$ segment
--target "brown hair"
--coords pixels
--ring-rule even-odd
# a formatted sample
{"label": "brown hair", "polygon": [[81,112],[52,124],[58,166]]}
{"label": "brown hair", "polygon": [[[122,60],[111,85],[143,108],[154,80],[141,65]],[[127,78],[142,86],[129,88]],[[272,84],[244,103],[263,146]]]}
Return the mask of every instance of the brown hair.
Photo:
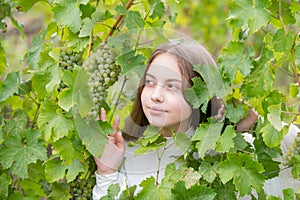
{"label": "brown hair", "polygon": [[[154,58],[159,54],[168,53],[175,56],[177,60],[180,72],[185,79],[189,81],[189,85],[193,86],[192,77],[198,77],[202,78],[198,73],[193,70],[193,66],[200,64],[210,66],[216,66],[216,62],[205,48],[199,44],[192,41],[184,41],[182,42],[178,42],[176,43],[172,42],[164,44],[156,49],[153,53],[148,62],[147,67],[145,71],[146,73]],[[141,94],[143,90],[145,82],[145,73],[144,74],[140,81],[140,85],[137,92],[137,97],[130,115],[125,121],[125,125],[122,131],[125,139],[129,140],[133,140],[141,137],[144,131],[148,127],[149,123],[143,111],[141,101]],[[209,117],[217,115],[218,111],[223,103],[222,100],[213,97],[209,102],[207,106],[206,113],[202,112],[201,108],[193,109],[192,116],[192,126],[195,128],[202,122],[206,121]]]}

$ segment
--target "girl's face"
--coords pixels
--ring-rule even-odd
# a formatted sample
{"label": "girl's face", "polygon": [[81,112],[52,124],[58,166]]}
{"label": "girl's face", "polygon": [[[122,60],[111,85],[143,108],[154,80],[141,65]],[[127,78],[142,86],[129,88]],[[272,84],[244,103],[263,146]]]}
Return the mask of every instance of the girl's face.
{"label": "girl's face", "polygon": [[167,53],[163,53],[156,56],[153,60],[148,69],[146,73],[145,80],[145,84],[143,90],[141,94],[141,101],[143,110],[150,124],[154,126],[162,128],[164,136],[171,136],[173,129],[177,132],[183,132],[188,130],[190,126],[190,121],[192,112],[192,108],[186,101],[184,97],[183,91],[186,86],[184,86],[184,80],[180,72],[176,57],[172,55]]}

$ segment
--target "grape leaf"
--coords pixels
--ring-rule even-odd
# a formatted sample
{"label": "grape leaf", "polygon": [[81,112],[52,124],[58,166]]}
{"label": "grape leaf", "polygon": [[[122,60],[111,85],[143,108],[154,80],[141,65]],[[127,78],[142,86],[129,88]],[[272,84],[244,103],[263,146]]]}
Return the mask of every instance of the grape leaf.
{"label": "grape leaf", "polygon": [[133,29],[137,29],[144,28],[144,21],[141,16],[139,12],[135,11],[129,11],[126,17],[125,21],[126,25],[129,30]]}
{"label": "grape leaf", "polygon": [[233,127],[234,126],[227,126],[224,131],[222,135],[220,136],[218,141],[217,142],[216,147],[216,151],[219,152],[223,153],[225,152],[229,152],[230,148],[233,148],[234,146],[234,139],[236,135],[235,131]]}
{"label": "grape leaf", "polygon": [[73,130],[74,126],[71,120],[67,118],[66,117],[59,109],[58,107],[48,100],[45,100],[41,106],[40,113],[37,122],[40,129],[43,133],[43,136],[46,141],[52,140],[55,141],[67,135],[68,135],[69,131]]}
{"label": "grape leaf", "polygon": [[187,151],[191,143],[191,139],[189,135],[185,133],[177,133],[173,136],[173,140],[177,147],[178,147],[185,152]]}
{"label": "grape leaf", "polygon": [[223,123],[213,123],[209,124],[199,124],[201,125],[197,128],[195,133],[193,137],[192,136],[192,141],[197,141],[195,147],[197,148],[198,152],[200,158],[203,158],[208,150],[211,150],[215,148],[216,147],[216,143],[218,140],[220,136],[221,131],[223,126]]}
{"label": "grape leaf", "polygon": [[222,77],[220,72],[218,68],[212,65],[196,65],[195,67],[194,65],[194,70],[199,73],[204,80],[205,83],[208,89],[210,96],[211,97],[215,96],[219,98],[223,98],[225,95],[225,89]]}
{"label": "grape leaf", "polygon": [[236,194],[236,192],[234,184],[233,184],[232,181],[228,182],[224,185],[222,184],[216,185],[216,189],[215,190],[217,194],[215,198],[215,200],[223,200],[228,199],[228,200],[230,199],[235,200],[237,199]]}
{"label": "grape leaf", "polygon": [[272,148],[267,147],[262,138],[261,137],[254,139],[255,153],[257,154],[257,158],[258,162],[262,164],[265,170],[265,176],[268,176],[266,177],[271,178],[277,176],[280,170],[279,166],[280,164],[280,162],[274,160],[274,158],[279,158],[281,155],[281,151],[280,147]]}
{"label": "grape leaf", "polygon": [[273,38],[274,47],[275,51],[281,52],[290,51],[294,43],[295,32],[294,31],[290,31],[286,34],[284,30],[282,29],[278,29]]}
{"label": "grape leaf", "polygon": [[30,68],[33,69],[38,69],[38,65],[40,54],[44,47],[44,36],[40,34],[38,34],[34,36],[32,40],[32,43],[25,57],[28,63]]}
{"label": "grape leaf", "polygon": [[[103,128],[101,127],[97,121],[90,119],[91,120],[81,118],[79,114],[74,111],[73,113],[74,115],[74,121],[76,129],[80,138],[82,142],[90,153],[94,156],[99,157],[101,157],[101,155],[105,145],[108,141],[108,139]],[[112,130],[112,128],[109,129]]]}
{"label": "grape leaf", "polygon": [[120,191],[120,187],[119,184],[112,184],[108,187],[107,193],[108,194],[104,196],[100,198],[102,199],[100,200],[108,200],[115,199],[118,195]]}
{"label": "grape leaf", "polygon": [[53,147],[58,154],[60,155],[60,159],[64,162],[64,165],[68,165],[72,164],[74,160],[79,158],[81,160],[82,155],[79,157],[80,154],[76,152],[76,150],[73,145],[71,141],[65,137],[63,138],[62,138],[53,143]]}
{"label": "grape leaf", "polygon": [[18,3],[19,8],[18,10],[25,12],[31,9],[33,5],[42,0],[30,0],[32,1],[24,0],[19,0]]}
{"label": "grape leaf", "polygon": [[212,189],[205,186],[200,185],[196,184],[195,185],[188,189],[186,189],[185,184],[183,181],[180,181],[176,183],[174,188],[172,188],[172,199],[177,200],[213,200],[216,195],[216,194]]}
{"label": "grape leaf", "polygon": [[242,105],[240,105],[234,106],[233,104],[229,104],[228,106],[227,104],[226,113],[226,117],[231,121],[235,123],[236,123],[245,117],[246,117],[247,112],[244,109]]}
{"label": "grape leaf", "polygon": [[254,160],[252,158],[250,155],[242,153],[230,153],[227,160],[223,161],[219,164],[219,168],[218,173],[221,179],[222,183],[226,183],[233,178],[233,182],[236,188],[240,193],[241,196],[251,193],[251,189],[252,187],[258,191],[261,191],[264,184],[264,177],[261,173],[265,170],[264,169],[261,164]]}
{"label": "grape leaf", "polygon": [[135,55],[135,53],[132,49],[131,51],[125,53],[121,55],[116,58],[116,64],[121,66],[123,74],[125,74],[131,70],[136,67],[140,67],[145,66],[145,62],[146,58],[142,55],[141,54]]}
{"label": "grape leaf", "polygon": [[154,19],[156,17],[158,17],[160,20],[165,13],[165,7],[163,2],[159,1],[153,1],[153,3],[151,5],[152,9],[152,13],[151,13],[150,17]]}
{"label": "grape leaf", "polygon": [[231,8],[229,12],[229,18],[228,16],[230,26],[234,28],[239,28],[245,26],[243,25],[247,25],[249,29],[249,34],[251,34],[255,32],[261,27],[267,24],[270,19],[270,15],[271,15],[268,9],[267,9],[271,4],[269,0],[234,0],[231,6]]}
{"label": "grape leaf", "polygon": [[9,184],[10,185],[12,181],[12,180],[10,176],[8,176],[8,173],[2,173],[0,177],[0,199],[7,199],[8,195]]}
{"label": "grape leaf", "polygon": [[270,123],[266,122],[264,126],[261,130],[263,139],[265,143],[268,147],[276,147],[280,145],[281,141],[282,140],[284,135],[283,132],[283,128],[281,131],[277,131]]}
{"label": "grape leaf", "polygon": [[1,76],[4,72],[6,68],[7,64],[6,62],[7,62],[6,58],[6,54],[4,49],[3,48],[1,44],[0,45],[0,74]]}
{"label": "grape leaf", "polygon": [[64,110],[69,111],[71,107],[76,105],[78,108],[81,115],[81,116],[85,116],[90,112],[94,105],[91,95],[90,88],[87,83],[89,78],[89,75],[82,69],[78,69],[80,70],[73,70],[73,74],[69,71],[65,72],[64,75],[63,80],[69,87],[63,90],[58,96],[58,102],[59,106],[63,108]]}
{"label": "grape leaf", "polygon": [[160,190],[155,183],[155,180],[153,176],[151,176],[142,181],[139,186],[143,188],[137,195],[135,199],[138,200],[150,200],[154,199],[159,200],[164,200],[169,199],[166,192],[163,191],[165,190]]}
{"label": "grape leaf", "polygon": [[269,121],[272,125],[277,131],[281,131],[283,127],[282,125],[282,121],[280,115],[281,117],[281,104],[277,104],[279,105],[270,105],[268,108],[269,114],[268,112],[267,117]]}
{"label": "grape leaf", "polygon": [[16,112],[13,117],[12,119],[7,120],[6,126],[4,128],[4,132],[10,135],[11,136],[17,136],[21,135],[26,128],[26,126],[28,122],[28,116],[25,114],[21,112]]}
{"label": "grape leaf", "polygon": [[[184,93],[185,97],[190,104],[191,104],[193,108],[198,108],[202,105],[203,105],[202,109],[206,109],[210,96],[207,86],[199,77],[196,77],[192,79],[192,80],[194,84],[191,88],[188,88],[184,90]],[[206,110],[203,110],[203,112],[206,112]]]}
{"label": "grape leaf", "polygon": [[63,166],[62,161],[57,159],[52,159],[45,162],[45,170],[46,180],[50,183],[56,182],[56,181],[64,179],[65,173],[65,166]]}
{"label": "grape leaf", "polygon": [[19,176],[21,178],[28,178],[28,164],[32,163],[36,163],[37,160],[45,160],[47,157],[46,153],[46,149],[43,144],[43,143],[38,141],[39,135],[40,137],[40,132],[36,130],[26,130],[26,137],[27,143],[23,144],[20,137],[8,137],[3,148],[1,148],[0,153],[0,163],[4,169],[11,167],[11,172],[15,175]]}
{"label": "grape leaf", "polygon": [[20,82],[20,80],[18,72],[12,72],[8,74],[2,86],[2,90],[0,94],[0,102],[2,102],[4,101],[15,93],[18,93],[18,86]]}
{"label": "grape leaf", "polygon": [[216,172],[217,172],[217,168],[216,166],[218,165],[212,165],[209,161],[205,160],[200,164],[200,165],[198,169],[199,174],[203,177],[202,178],[210,183],[212,183],[215,179],[217,175]]}
{"label": "grape leaf", "polygon": [[81,25],[81,17],[80,19],[81,12],[77,3],[73,1],[63,1],[56,5],[52,10],[54,14],[54,18],[55,18],[57,22],[62,24],[68,26],[73,33],[77,33],[80,29]]}
{"label": "grape leaf", "polygon": [[250,47],[245,47],[243,43],[239,42],[231,42],[226,45],[226,46],[227,47],[222,49],[222,54],[219,58],[219,62],[220,66],[225,74],[230,80],[234,80],[238,71],[239,70],[244,77],[245,77],[250,74],[251,70],[253,67],[252,62],[252,58],[254,55],[254,50]]}

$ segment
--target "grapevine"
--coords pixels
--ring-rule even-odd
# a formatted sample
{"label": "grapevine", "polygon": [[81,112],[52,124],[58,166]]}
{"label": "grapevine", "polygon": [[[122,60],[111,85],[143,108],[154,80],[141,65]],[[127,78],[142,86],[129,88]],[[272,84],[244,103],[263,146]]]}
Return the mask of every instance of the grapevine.
{"label": "grapevine", "polygon": [[83,67],[88,73],[90,77],[88,83],[91,88],[92,98],[95,105],[91,112],[91,116],[96,116],[99,110],[103,105],[107,96],[109,87],[113,85],[117,81],[119,76],[121,72],[121,67],[115,64],[115,56],[111,49],[106,46],[108,45],[102,45],[98,48],[94,52],[87,60],[83,65]]}

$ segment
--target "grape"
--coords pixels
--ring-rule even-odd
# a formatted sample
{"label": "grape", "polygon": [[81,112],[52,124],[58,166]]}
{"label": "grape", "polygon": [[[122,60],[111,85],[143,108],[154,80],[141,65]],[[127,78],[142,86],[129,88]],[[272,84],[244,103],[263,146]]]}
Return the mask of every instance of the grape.
{"label": "grape", "polygon": [[111,50],[107,45],[102,45],[96,50],[95,50],[83,65],[83,68],[87,71],[90,76],[88,83],[91,88],[92,96],[93,101],[95,105],[90,114],[90,116],[94,117],[98,114],[99,108],[103,107],[104,102],[107,96],[109,87],[113,85],[117,81],[121,71],[121,67],[115,64],[115,56]]}
{"label": "grape", "polygon": [[[63,46],[60,50],[60,60],[59,58],[60,65],[59,63],[60,68],[64,71],[65,70],[71,70],[71,72],[76,65],[81,66],[83,58],[82,57],[82,53],[80,52],[76,52],[74,51],[70,48]],[[59,93],[62,90],[67,87],[63,82],[61,82],[58,88]]]}
{"label": "grape", "polygon": [[95,184],[95,176],[93,175],[85,179],[81,179],[78,177],[72,182],[70,184],[70,191],[73,198],[71,198],[75,200],[84,199],[92,199],[92,195],[93,187]]}
{"label": "grape", "polygon": [[293,161],[292,160],[294,156],[299,155],[300,151],[300,131],[296,137],[295,136],[294,142],[295,143],[291,144],[288,150],[284,156],[283,163],[283,165],[288,166],[289,166],[293,165]]}

